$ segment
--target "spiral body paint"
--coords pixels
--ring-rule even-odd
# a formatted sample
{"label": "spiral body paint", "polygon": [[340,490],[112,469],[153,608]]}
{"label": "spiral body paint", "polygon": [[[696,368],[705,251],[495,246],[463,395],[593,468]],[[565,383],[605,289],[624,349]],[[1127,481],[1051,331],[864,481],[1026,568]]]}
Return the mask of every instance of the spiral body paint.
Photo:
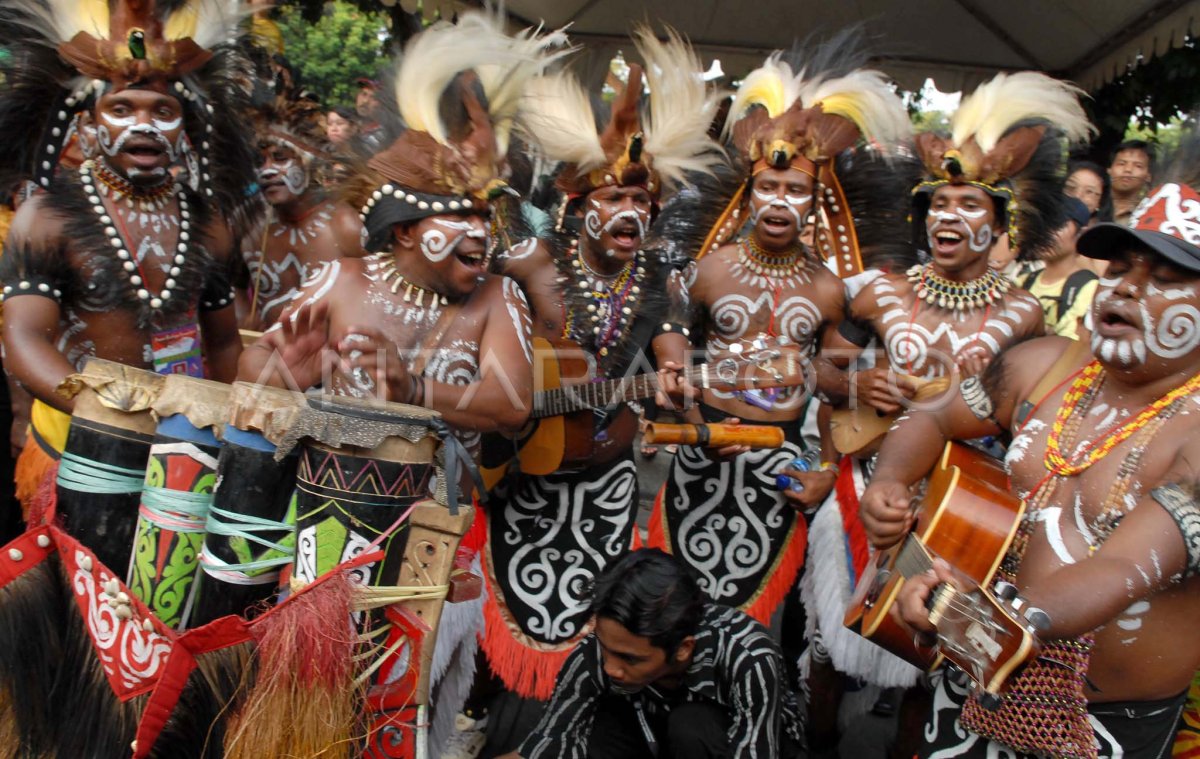
{"label": "spiral body paint", "polygon": [[442,229],[432,228],[426,229],[421,235],[420,248],[423,254],[430,262],[437,263],[443,261],[451,255],[463,239],[482,239],[486,240],[488,236],[486,231],[469,222],[440,218],[435,218],[431,221]]}
{"label": "spiral body paint", "polygon": [[[1166,360],[1173,360],[1186,355],[1200,347],[1200,310],[1193,303],[1173,302],[1195,297],[1195,289],[1191,286],[1164,290],[1149,284],[1146,289],[1146,298],[1135,301],[1141,320],[1142,332],[1140,336],[1123,340],[1103,337],[1098,331],[1091,335],[1091,346],[1094,354],[1103,361],[1127,368],[1144,364],[1150,355]],[[1110,298],[1115,288],[1120,282],[1120,278],[1102,278],[1095,296],[1094,309],[1098,307]],[[1162,312],[1158,320],[1153,317],[1144,300],[1158,297],[1171,303]]]}

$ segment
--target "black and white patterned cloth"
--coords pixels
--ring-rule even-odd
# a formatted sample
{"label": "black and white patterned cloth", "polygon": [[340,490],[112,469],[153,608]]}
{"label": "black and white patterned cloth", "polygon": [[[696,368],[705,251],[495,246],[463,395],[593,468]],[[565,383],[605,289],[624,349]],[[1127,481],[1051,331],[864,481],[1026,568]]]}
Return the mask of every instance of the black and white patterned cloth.
{"label": "black and white patterned cloth", "polygon": [[703,447],[681,446],[673,461],[660,499],[669,552],[684,561],[698,577],[702,589],[716,602],[746,610],[777,574],[779,557],[788,547],[800,516],[776,486],[776,475],[804,453],[798,442],[789,439],[779,448],[757,449],[723,460]]}
{"label": "black and white patterned cloth", "polygon": [[631,456],[579,472],[558,472],[544,477],[520,476],[489,503],[489,549],[499,600],[524,635],[541,645],[558,645],[577,637],[590,617],[584,595],[587,586],[608,566],[625,555],[633,535],[638,498],[636,469]]}
{"label": "black and white patterned cloth", "polygon": [[1185,578],[1200,574],[1200,506],[1194,496],[1177,485],[1172,484],[1159,487],[1151,491],[1151,495],[1168,513],[1174,520],[1181,533],[1187,552],[1187,565],[1183,574]]}
{"label": "black and white patterned cloth", "polygon": [[[781,650],[764,626],[736,609],[708,603],[696,636],[692,663],[684,676],[683,695],[668,697],[651,686],[627,697],[651,715],[670,709],[672,703],[706,701],[728,709],[730,717],[729,744],[733,759],[777,759],[783,739],[800,742],[801,722],[794,694],[788,689]],[[559,676],[554,695],[540,723],[521,745],[518,752],[524,759],[583,759],[587,756],[595,712],[600,698],[614,696],[604,670],[599,644],[594,634],[584,639],[568,659]]]}

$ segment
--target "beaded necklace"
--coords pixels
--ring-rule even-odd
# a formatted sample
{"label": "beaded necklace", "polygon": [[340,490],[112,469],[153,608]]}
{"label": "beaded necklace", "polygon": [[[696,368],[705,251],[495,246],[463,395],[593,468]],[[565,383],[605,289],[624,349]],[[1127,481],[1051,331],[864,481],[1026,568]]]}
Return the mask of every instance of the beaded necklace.
{"label": "beaded necklace", "polygon": [[797,248],[792,251],[780,254],[765,251],[751,236],[741,240],[739,244],[739,260],[748,271],[767,278],[776,279],[797,275],[807,270],[808,262],[801,249]]}
{"label": "beaded necklace", "polygon": [[[593,343],[601,356],[606,356],[611,346],[622,337],[633,315],[634,306],[641,291],[641,279],[646,271],[637,254],[617,273],[610,276],[599,274],[584,259],[576,240],[571,249],[571,264],[579,279],[576,286],[588,296],[589,302],[586,307],[592,327]],[[579,339],[574,311],[564,303],[565,314],[563,338]]]}
{"label": "beaded necklace", "polygon": [[[190,211],[185,193],[178,193],[180,225],[176,250],[161,291],[155,296],[145,287],[146,281],[140,264],[130,252],[129,236],[120,215],[110,216],[101,201],[93,174],[97,164],[90,159],[80,166],[79,173],[84,193],[122,264],[122,269],[128,274],[130,283],[135,287],[138,299],[147,303],[153,309],[159,309],[171,298],[186,259],[189,246],[190,230]],[[171,192],[175,193],[175,184],[171,182]]]}
{"label": "beaded necklace", "polygon": [[104,161],[88,161],[91,174],[107,189],[106,194],[116,203],[125,200],[127,207],[132,208],[137,204],[144,211],[158,210],[164,208],[172,197],[177,193],[178,189],[175,181],[167,181],[150,188],[141,188],[116,173]]}
{"label": "beaded necklace", "polygon": [[989,269],[983,276],[964,282],[954,282],[934,272],[931,264],[913,266],[907,273],[908,280],[913,283],[917,298],[944,309],[959,311],[967,311],[992,305],[998,300],[1011,288],[1012,284],[1007,278]]}
{"label": "beaded necklace", "polygon": [[[1057,413],[1047,440],[1047,447],[1044,462],[1046,469],[1054,475],[1073,476],[1081,473],[1172,405],[1175,401],[1200,389],[1200,374],[1195,375],[1186,382],[1168,392],[1110,433],[1089,443],[1068,459],[1062,455],[1061,441],[1067,420],[1071,418],[1082,399],[1087,398],[1086,406],[1090,406],[1103,382],[1105,377],[1103,368],[1098,361],[1093,361],[1078,375],[1064,396],[1063,403]],[[1075,460],[1082,455],[1082,460]]]}

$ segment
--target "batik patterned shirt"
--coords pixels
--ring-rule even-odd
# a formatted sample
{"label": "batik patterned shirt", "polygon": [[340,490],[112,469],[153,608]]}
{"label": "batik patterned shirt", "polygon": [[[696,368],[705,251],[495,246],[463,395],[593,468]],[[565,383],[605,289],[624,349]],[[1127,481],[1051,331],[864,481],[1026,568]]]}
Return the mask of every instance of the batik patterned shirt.
{"label": "batik patterned shirt", "polygon": [[[669,710],[672,703],[706,701],[723,706],[730,714],[729,742],[734,759],[774,759],[780,755],[780,740],[785,734],[799,743],[801,725],[795,697],[787,685],[782,652],[763,625],[738,610],[715,604],[707,604],[697,633],[692,661],[684,676],[683,692],[670,700],[652,686],[628,697],[650,714]],[[595,711],[602,696],[616,695],[604,670],[598,641],[593,633],[581,641],[565,662],[557,681],[555,692],[540,723],[517,750],[523,759],[584,759],[587,754]]]}

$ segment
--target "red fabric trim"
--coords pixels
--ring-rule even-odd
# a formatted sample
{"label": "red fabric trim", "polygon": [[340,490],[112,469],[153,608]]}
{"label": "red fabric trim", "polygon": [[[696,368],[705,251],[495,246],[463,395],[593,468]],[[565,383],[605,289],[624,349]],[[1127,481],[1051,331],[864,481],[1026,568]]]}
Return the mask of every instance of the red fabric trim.
{"label": "red fabric trim", "polygon": [[144,759],[149,756],[158,738],[174,710],[190,675],[196,666],[196,656],[201,654],[239,644],[251,639],[248,623],[243,618],[236,616],[226,616],[184,633],[176,642],[146,703],[138,727],[133,749],[133,759]]}
{"label": "red fabric trim", "polygon": [[[47,526],[33,528],[11,541],[0,550],[0,587],[6,586],[31,569],[47,559],[56,549]],[[43,547],[38,544],[39,537],[44,537],[47,545]],[[13,558],[20,555],[19,559]]]}
{"label": "red fabric trim", "polygon": [[261,623],[274,619],[279,609],[294,599],[315,588],[337,572],[382,559],[383,551],[372,551],[360,555],[323,575],[304,588],[291,594],[285,601],[250,622],[237,615],[221,617],[203,626],[191,629],[178,637],[150,694],[143,711],[134,745],[133,759],[146,759],[174,710],[190,675],[196,666],[196,656],[253,640],[253,629]]}
{"label": "red fabric trim", "polygon": [[797,515],[793,526],[789,532],[784,545],[765,583],[760,587],[753,600],[741,610],[769,627],[776,609],[793,589],[800,571],[804,566],[807,548],[807,524],[801,516]]}
{"label": "red fabric trim", "polygon": [[671,554],[670,540],[666,529],[666,519],[662,501],[664,497],[666,486],[664,482],[655,498],[648,526],[647,546],[660,549]]}
{"label": "red fabric trim", "polygon": [[[156,617],[145,603],[132,593],[119,576],[97,559],[88,547],[57,527],[49,527],[67,577],[67,583],[80,614],[87,623],[88,633],[110,687],[119,700],[124,702],[153,689],[177,639],[177,633]],[[109,596],[104,586],[115,579],[119,592],[128,597],[129,617],[122,620],[108,604],[116,595]],[[92,618],[101,619],[96,624],[108,628],[112,642],[103,647],[98,644]],[[148,620],[151,626],[147,631],[142,625]]]}
{"label": "red fabric trim", "polygon": [[855,577],[861,577],[869,558],[869,544],[859,514],[860,505],[854,481],[854,460],[849,456],[845,456],[840,463],[840,473],[835,486],[843,524],[843,531],[847,539],[853,566]]}
{"label": "red fabric trim", "polygon": [[547,646],[537,649],[529,647],[516,638],[516,631],[509,628],[517,623],[509,621],[497,600],[499,593],[491,573],[485,568],[485,579],[488,589],[484,602],[484,631],[480,638],[480,645],[485,654],[492,672],[501,679],[507,689],[522,697],[548,701],[553,694],[557,676],[567,658],[578,642],[578,638],[553,647]]}
{"label": "red fabric trim", "polygon": [[487,525],[486,512],[478,499],[473,499],[474,517],[471,525],[460,541],[460,551],[467,550],[472,557],[480,551],[487,539]]}

